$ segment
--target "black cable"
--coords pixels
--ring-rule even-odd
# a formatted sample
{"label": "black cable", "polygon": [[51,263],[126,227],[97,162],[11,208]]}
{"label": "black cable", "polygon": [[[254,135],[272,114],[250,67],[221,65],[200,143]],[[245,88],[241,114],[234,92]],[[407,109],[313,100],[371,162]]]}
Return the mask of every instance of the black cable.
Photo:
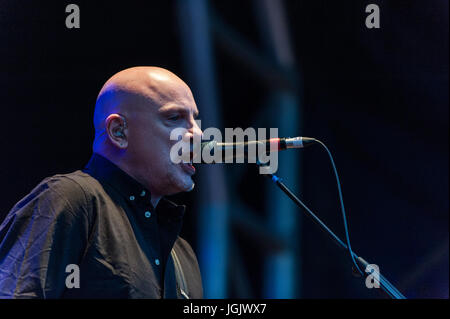
{"label": "black cable", "polygon": [[[267,175],[285,194],[299,206],[303,207],[308,212],[307,216],[309,217],[317,224],[342,248],[348,251],[355,269],[363,278],[365,273],[361,271],[355,259],[355,256],[361,264],[365,269],[369,264],[363,258],[359,257],[352,251],[351,247],[346,215],[345,210],[340,182],[335,163],[330,151],[328,149],[324,143],[316,139],[309,138],[309,139],[323,146],[327,152],[331,161],[335,175],[337,183],[345,231],[347,245],[336,236],[313,212],[285,186],[281,179],[276,176],[277,175],[271,174]],[[400,299],[406,299],[404,295],[399,291],[383,276],[378,272],[380,286],[384,293],[391,298]],[[257,162],[258,166],[263,166],[258,160]]]}
{"label": "black cable", "polygon": [[350,241],[348,227],[347,222],[347,218],[344,205],[341,187],[339,178],[335,163],[330,151],[329,150],[325,144],[319,140],[315,139],[312,139],[319,144],[325,149],[329,156],[333,169],[336,179],[338,190],[343,220],[348,251],[350,255],[352,262],[362,277],[364,274],[360,269],[356,261],[355,262],[353,251],[352,252]]}

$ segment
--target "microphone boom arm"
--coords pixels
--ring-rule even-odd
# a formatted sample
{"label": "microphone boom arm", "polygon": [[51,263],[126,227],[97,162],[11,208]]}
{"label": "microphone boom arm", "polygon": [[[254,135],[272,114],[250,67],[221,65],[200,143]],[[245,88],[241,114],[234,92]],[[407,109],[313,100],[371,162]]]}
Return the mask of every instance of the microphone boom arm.
{"label": "microphone boom arm", "polygon": [[[325,225],[301,200],[290,191],[288,187],[284,184],[280,178],[273,174],[266,174],[266,176],[270,178],[298,207],[303,208],[309,218],[323,230],[326,234],[330,236],[333,241],[341,248],[348,251],[348,246]],[[361,257],[358,257],[353,251],[351,253],[360,267],[366,271],[363,272],[366,278],[371,274],[373,274],[372,278],[376,281],[383,292],[389,297],[393,299],[406,299],[406,297],[397,289],[383,276],[378,272],[377,274],[367,271],[369,263]],[[359,276],[360,274],[353,269],[355,274]]]}

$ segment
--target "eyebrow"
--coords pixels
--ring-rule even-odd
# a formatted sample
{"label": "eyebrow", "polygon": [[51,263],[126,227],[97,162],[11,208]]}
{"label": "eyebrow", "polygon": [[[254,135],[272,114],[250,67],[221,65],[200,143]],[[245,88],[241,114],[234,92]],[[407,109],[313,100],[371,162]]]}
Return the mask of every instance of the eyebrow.
{"label": "eyebrow", "polygon": [[[160,109],[160,113],[181,112],[179,113],[187,114],[190,112],[185,108],[184,108],[180,106],[172,105],[170,106],[164,107]],[[197,109],[193,114],[194,117],[198,117],[199,116],[199,112]]]}

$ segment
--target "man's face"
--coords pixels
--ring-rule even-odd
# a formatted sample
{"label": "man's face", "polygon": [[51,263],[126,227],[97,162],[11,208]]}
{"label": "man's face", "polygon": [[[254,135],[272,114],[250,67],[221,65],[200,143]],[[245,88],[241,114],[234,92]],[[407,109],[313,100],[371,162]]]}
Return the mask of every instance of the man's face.
{"label": "man's face", "polygon": [[150,103],[141,107],[139,112],[134,113],[130,120],[128,146],[128,151],[133,154],[133,164],[139,168],[140,179],[145,180],[151,192],[158,196],[168,195],[191,190],[195,187],[191,176],[195,174],[195,169],[190,163],[182,163],[176,164],[171,161],[170,155],[171,147],[178,142],[170,139],[171,131],[177,128],[183,128],[187,130],[182,140],[187,141],[195,135],[200,137],[202,133],[195,120],[198,115],[198,110],[190,90],[184,83],[174,86],[164,94],[158,95],[159,99],[152,99],[162,101],[159,105]]}

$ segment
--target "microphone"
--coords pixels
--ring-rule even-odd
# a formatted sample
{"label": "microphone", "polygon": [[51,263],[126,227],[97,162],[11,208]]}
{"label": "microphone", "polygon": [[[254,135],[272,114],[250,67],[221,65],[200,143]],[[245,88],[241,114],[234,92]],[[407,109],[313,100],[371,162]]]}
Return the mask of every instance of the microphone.
{"label": "microphone", "polygon": [[[280,151],[293,148],[303,148],[317,143],[317,139],[306,137],[295,137],[293,138],[273,138],[266,140],[262,140],[232,143],[222,143],[215,141],[205,142],[201,143],[201,155],[208,154],[213,158],[217,151],[222,153],[222,159],[224,162],[228,160],[245,158],[249,157],[249,150],[253,150],[256,156],[255,148],[262,148],[268,153]],[[204,161],[202,155],[202,163],[209,163]]]}

